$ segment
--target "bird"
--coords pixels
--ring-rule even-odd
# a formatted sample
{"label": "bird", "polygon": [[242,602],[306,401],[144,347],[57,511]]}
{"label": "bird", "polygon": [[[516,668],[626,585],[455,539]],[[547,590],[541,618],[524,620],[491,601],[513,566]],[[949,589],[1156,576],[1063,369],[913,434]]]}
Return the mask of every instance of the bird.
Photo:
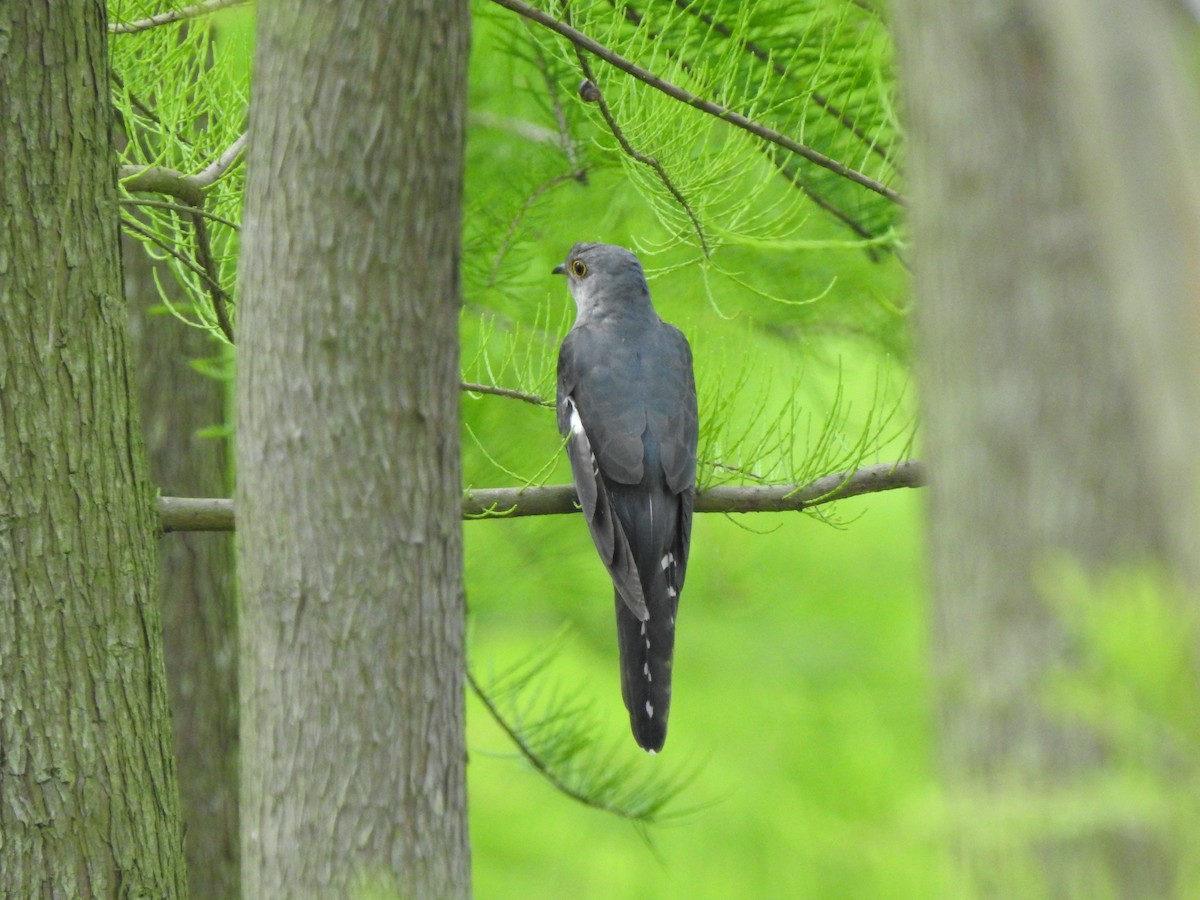
{"label": "bird", "polygon": [[688,563],[696,479],[698,413],[691,347],[683,333],[656,314],[641,264],[635,254],[620,246],[578,242],[552,273],[565,276],[578,313],[561,345],[557,365],[557,425],[564,440],[578,501],[599,556],[613,582],[622,694],[635,740],[647,753],[657,753],[665,743],[669,713],[677,610]]}

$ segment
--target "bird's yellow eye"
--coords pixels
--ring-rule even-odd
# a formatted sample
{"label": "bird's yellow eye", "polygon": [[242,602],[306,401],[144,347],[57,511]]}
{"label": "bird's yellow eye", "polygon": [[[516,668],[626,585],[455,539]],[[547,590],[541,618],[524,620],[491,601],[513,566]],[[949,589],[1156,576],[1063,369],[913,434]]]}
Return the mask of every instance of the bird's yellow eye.
{"label": "bird's yellow eye", "polygon": [[571,272],[578,278],[583,278],[588,272],[587,266],[581,259],[575,259],[570,263]]}

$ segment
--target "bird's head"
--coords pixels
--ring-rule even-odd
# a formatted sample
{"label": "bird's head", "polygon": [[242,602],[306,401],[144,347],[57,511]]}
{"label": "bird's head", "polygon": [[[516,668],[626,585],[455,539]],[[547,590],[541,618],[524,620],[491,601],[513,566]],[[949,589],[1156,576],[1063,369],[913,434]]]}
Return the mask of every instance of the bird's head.
{"label": "bird's head", "polygon": [[565,275],[572,295],[576,303],[580,320],[629,313],[644,314],[648,312],[653,313],[647,283],[640,263],[633,253],[619,246],[594,243],[577,243],[570,251],[565,261],[554,268],[552,273]]}

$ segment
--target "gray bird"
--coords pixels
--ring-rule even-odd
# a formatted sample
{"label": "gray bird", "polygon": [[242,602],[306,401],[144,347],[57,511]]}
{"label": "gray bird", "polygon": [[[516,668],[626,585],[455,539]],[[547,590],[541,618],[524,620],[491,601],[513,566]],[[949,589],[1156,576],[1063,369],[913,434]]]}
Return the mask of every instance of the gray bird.
{"label": "gray bird", "polygon": [[669,712],[676,613],[687,567],[694,497],[698,432],[697,405],[690,347],[683,333],[657,316],[639,260],[630,251],[611,245],[578,243],[553,273],[566,275],[578,317],[561,345],[558,362],[557,423],[564,438],[579,502],[597,550],[614,584],[622,692],[635,740],[652,754],[664,746]]}

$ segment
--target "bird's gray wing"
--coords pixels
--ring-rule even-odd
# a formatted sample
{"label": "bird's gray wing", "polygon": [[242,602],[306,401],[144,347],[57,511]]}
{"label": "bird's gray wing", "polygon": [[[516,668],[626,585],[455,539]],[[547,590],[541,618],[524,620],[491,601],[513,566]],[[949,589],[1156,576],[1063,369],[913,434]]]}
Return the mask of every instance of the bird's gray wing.
{"label": "bird's gray wing", "polygon": [[698,444],[698,424],[697,401],[690,346],[680,330],[663,322],[657,329],[655,355],[657,362],[654,391],[647,395],[646,408],[647,426],[659,446],[661,463],[668,486],[676,495],[694,489],[696,477],[696,459]]}
{"label": "bird's gray wing", "polygon": [[696,460],[698,445],[698,415],[691,349],[683,333],[666,322],[657,329],[655,357],[658,363],[653,381],[655,386],[647,402],[647,428],[658,446],[660,463],[667,486],[678,499],[678,523],[671,548],[676,567],[674,588],[681,591],[687,566],[696,478]]}
{"label": "bird's gray wing", "polygon": [[[557,414],[559,431],[566,439],[566,447],[578,498],[593,541],[618,593],[632,614],[640,621],[645,621],[648,614],[638,570],[624,528],[614,511],[602,471],[602,460],[621,474],[641,469],[640,436],[645,426],[625,426],[623,417],[616,415],[612,421],[599,417],[588,416],[590,424],[586,424],[580,411],[578,394],[582,382],[589,382],[596,363],[596,354],[586,353],[586,342],[572,341],[573,331],[563,343],[559,354]],[[637,427],[638,451],[636,461],[627,440],[622,437],[624,427]],[[582,389],[590,396],[598,392]]]}
{"label": "bird's gray wing", "polygon": [[623,484],[639,484],[643,474],[643,437],[646,427],[646,410],[639,397],[631,396],[630,384],[635,378],[631,371],[637,364],[600,328],[583,326],[574,328],[563,341],[559,356],[559,427],[564,436],[570,423],[563,420],[562,396],[571,396],[586,431],[599,468],[608,480]]}

